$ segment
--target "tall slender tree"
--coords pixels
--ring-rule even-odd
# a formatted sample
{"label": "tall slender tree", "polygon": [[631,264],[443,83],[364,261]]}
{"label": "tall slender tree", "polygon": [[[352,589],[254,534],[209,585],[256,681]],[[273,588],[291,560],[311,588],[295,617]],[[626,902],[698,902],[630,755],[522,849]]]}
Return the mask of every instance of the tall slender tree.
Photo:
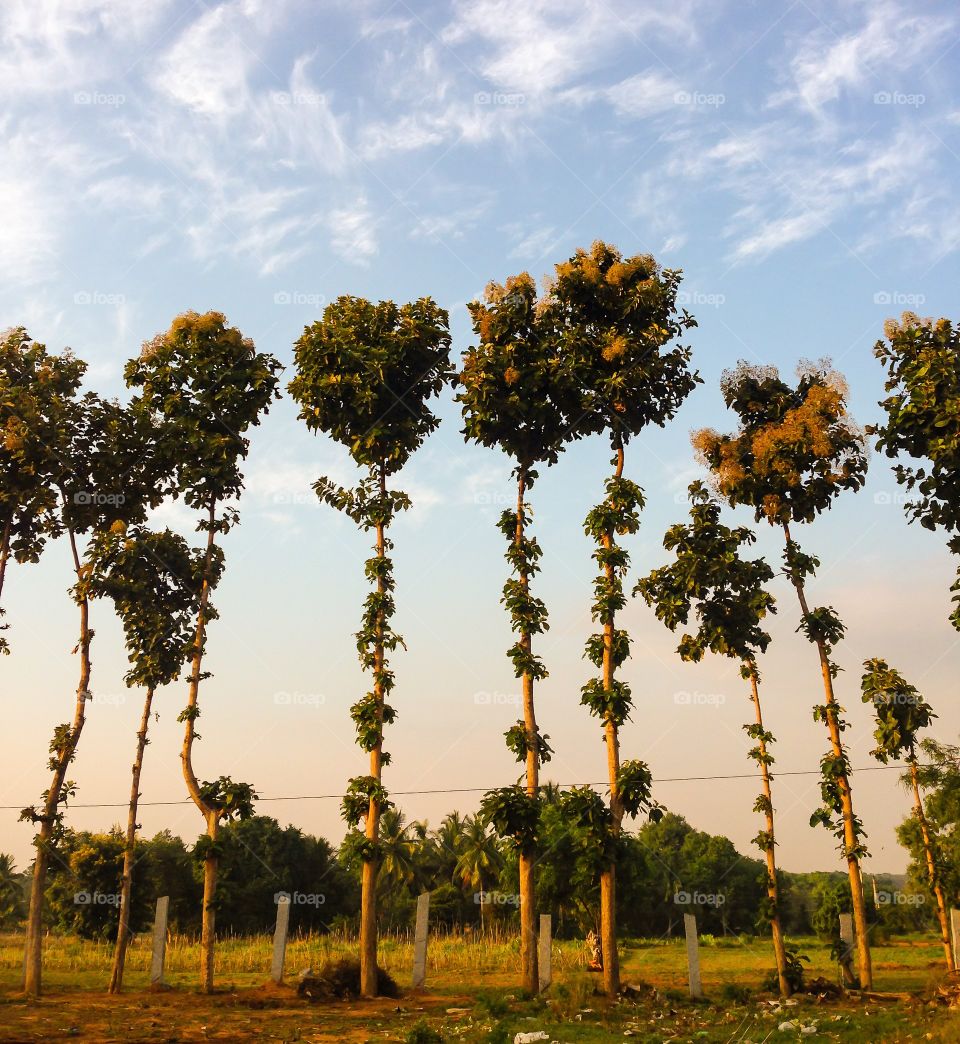
{"label": "tall slender tree", "polygon": [[950,935],[947,904],[942,884],[940,868],[942,861],[936,841],[925,813],[921,793],[917,750],[919,732],[928,727],[936,716],[916,688],[881,658],[865,660],[861,684],[863,702],[872,703],[875,715],[877,747],[872,751],[873,756],[883,764],[904,759],[909,767],[906,779],[914,797],[914,814],[920,827],[930,888],[936,900],[938,921],[948,970],[954,973],[956,969]]}
{"label": "tall slender tree", "polygon": [[[48,538],[59,535],[62,530],[57,481],[64,469],[72,425],[73,409],[86,365],[67,351],[60,355],[48,353],[44,345],[33,341],[22,326],[0,335],[0,599],[10,558],[20,563],[37,562]],[[2,620],[4,613],[0,607],[0,653],[9,653]]]}
{"label": "tall slender tree", "polygon": [[[194,640],[194,625],[204,578],[205,552],[191,548],[183,538],[168,529],[155,533],[139,525],[128,530],[121,524],[95,540],[87,555],[91,568],[91,595],[111,598],[124,629],[127,652],[131,666],[125,677],[126,685],[144,688],[144,699],[133,766],[124,849],[117,936],[108,992],[121,992],[129,933],[140,781],[155,690],[176,680],[190,656]],[[215,546],[208,575],[211,589],[216,586],[223,568],[222,550]],[[212,620],[217,615],[208,600],[205,619]]]}
{"label": "tall slender tree", "polygon": [[202,670],[207,624],[211,618],[209,600],[219,561],[216,537],[227,533],[240,518],[232,504],[244,488],[240,463],[247,455],[249,443],[246,434],[277,397],[279,363],[272,355],[257,352],[252,341],[227,324],[224,314],[187,312],[177,317],[169,329],[145,344],[139,357],[130,361],[124,371],[128,386],[138,389],[130,409],[156,419],[161,428],[161,455],[170,475],[165,490],[201,513],[197,530],[207,533],[193,639],[187,705],[178,718],[186,726],[180,759],[188,792],[206,822],[206,838],[197,851],[204,864],[204,893],[202,917],[200,983],[202,992],[213,992],[217,872],[219,859],[218,834],[221,822],[252,816],[255,794],[251,785],[234,781],[228,776],[201,783],[192,764],[201,681],[210,676]]}
{"label": "tall slender tree", "polygon": [[775,760],[769,749],[774,737],[764,725],[759,690],[758,656],[766,651],[771,636],[761,628],[765,616],[776,611],[774,598],[764,587],[775,575],[764,559],[745,559],[740,550],[756,541],[755,534],[745,526],[732,529],[720,522],[720,506],[699,480],[689,485],[690,523],[673,525],[664,536],[664,547],[675,554],[676,561],[651,572],[637,584],[636,590],[671,631],[686,625],[693,610],[698,624],[695,634],[684,633],[677,650],[682,660],[699,662],[707,651],[734,658],[740,662],[742,677],[749,682],[755,720],[743,727],[755,745],[748,754],[759,766],[762,787],[753,809],[763,814],[765,826],[753,840],[766,859],[765,885],[768,899],[765,914],[770,923],[780,992],[784,998],[791,994],[787,956],[780,916],[779,886],[775,852],[776,840],[770,767]]}
{"label": "tall slender tree", "polygon": [[508,748],[525,767],[525,783],[492,791],[484,797],[482,812],[500,835],[516,847],[519,859],[522,984],[531,994],[538,991],[536,898],[534,877],[539,811],[539,769],[552,756],[547,736],[541,733],[536,719],[534,684],[547,676],[546,666],[533,651],[533,637],[549,628],[546,604],[531,593],[531,581],[538,571],[542,548],[529,534],[530,506],[526,498],[537,476],[536,465],[555,463],[566,442],[578,436],[578,396],[564,365],[554,323],[544,302],[538,302],[535,282],[528,273],[521,273],[502,284],[490,283],[482,300],[468,304],[478,344],[467,349],[459,377],[465,439],[504,451],[512,461],[517,487],[516,508],[502,512],[498,526],[509,544],[505,556],[512,572],[503,589],[503,599],[517,640],[507,652],[522,686],[523,718],[504,733]]}
{"label": "tall slender tree", "polygon": [[355,489],[343,489],[324,476],[313,486],[322,501],[343,512],[365,531],[375,533],[374,556],[366,561],[365,573],[373,588],[366,600],[357,642],[361,665],[372,674],[372,690],[350,708],[361,748],[369,754],[369,774],[351,779],[341,808],[352,831],[345,844],[363,861],[360,934],[361,992],[365,997],[377,996],[377,877],[383,854],[380,843],[381,817],[392,806],[382,782],[382,769],[390,760],[383,748],[383,727],[394,720],[397,712],[386,701],[395,684],[388,657],[403,640],[392,628],[394,579],[388,530],[396,513],[412,506],[408,494],[388,488],[388,478],[401,470],[415,450],[440,423],[429,404],[453,378],[447,313],[427,297],[398,307],[393,301],[374,302],[344,295],[326,307],[322,319],[306,329],[295,345],[296,374],[288,389],[300,408],[300,417],[313,432],[324,432],[348,448],[355,462],[366,473]]}
{"label": "tall slender tree", "polygon": [[814,707],[814,719],[825,723],[831,747],[821,759],[823,805],[811,815],[811,825],[822,824],[834,833],[848,870],[857,943],[861,989],[873,988],[867,917],[859,860],[866,854],[864,829],[854,810],[850,778],[851,768],[842,735],[847,726],[833,688],[838,668],[831,655],[846,629],[832,606],[809,608],[806,584],[819,565],[817,557],[804,553],[792,537],[791,524],[814,521],[842,491],[860,489],[865,479],[867,456],[864,435],[848,414],[846,382],[827,360],[799,365],[795,387],[782,381],[775,367],[752,366],[741,362],[735,370],[724,372],[721,385],[725,403],[736,412],[741,426],[732,436],[705,429],[693,435],[694,448],[713,473],[717,490],[732,505],[744,504],[752,507],[757,521],[764,519],[781,528],[785,539],[784,571],[795,590],[801,610],[800,630],[817,649],[825,700]]}
{"label": "tall slender tree", "polygon": [[[676,298],[681,272],[661,269],[650,255],[623,258],[617,249],[599,240],[557,267],[549,291],[548,306],[561,332],[562,355],[582,396],[578,425],[585,434],[598,433],[609,437],[614,471],[605,483],[605,499],[590,511],[584,523],[585,532],[598,545],[593,555],[601,571],[594,584],[593,620],[603,629],[589,638],[585,655],[601,673],[582,688],[582,702],[602,724],[608,769],[613,853],[622,827],[620,727],[630,716],[632,700],[630,685],[615,675],[630,653],[630,634],[617,626],[617,613],[624,607],[623,580],[629,565],[629,555],[616,538],[637,532],[644,503],[643,489],[624,476],[625,447],[650,424],[665,426],[701,378],[689,368],[691,350],[681,345],[667,346],[697,323],[686,311],[677,312]],[[607,993],[615,997],[620,987],[616,939],[616,861],[614,857],[600,872],[601,924],[604,982]]]}
{"label": "tall slender tree", "polygon": [[[889,319],[884,328],[887,340],[876,342],[874,353],[887,369],[886,391],[890,394],[880,404],[886,412],[886,422],[870,429],[877,437],[877,447],[891,458],[903,453],[926,463],[921,467],[899,463],[893,468],[898,481],[917,496],[904,505],[910,521],[918,521],[927,529],[943,528],[950,536],[948,547],[956,555],[960,555],[960,329],[947,319],[924,319],[906,311],[899,322]],[[958,603],[949,619],[960,631],[960,566],[951,589],[954,602]]]}
{"label": "tall slender tree", "polygon": [[56,726],[49,748],[50,787],[43,793],[41,805],[22,809],[21,818],[38,826],[25,941],[24,993],[32,998],[41,995],[42,927],[45,883],[50,862],[63,831],[63,808],[75,791],[75,783],[67,778],[85,724],[87,703],[91,696],[91,646],[90,605],[93,570],[84,550],[113,526],[142,522],[149,507],[158,502],[152,427],[134,413],[88,392],[82,399],[68,402],[58,421],[64,436],[58,453],[59,467],[53,478],[59,495],[59,529],[67,535],[75,578],[70,592],[79,612],[79,634],[74,653],[79,655],[79,678],[72,721]]}

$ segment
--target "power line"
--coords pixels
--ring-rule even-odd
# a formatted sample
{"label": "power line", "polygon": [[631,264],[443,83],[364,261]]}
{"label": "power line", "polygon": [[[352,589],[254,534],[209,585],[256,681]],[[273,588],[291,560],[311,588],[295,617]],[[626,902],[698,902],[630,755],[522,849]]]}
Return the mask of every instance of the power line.
{"label": "power line", "polygon": [[[746,779],[757,779],[757,773],[656,778],[653,784]],[[486,787],[448,788],[399,791],[390,791],[392,796],[421,796],[449,794],[484,793],[494,788]],[[343,799],[343,793],[258,797],[258,802],[306,801]],[[128,808],[129,802],[109,803],[69,803],[68,809]],[[138,808],[183,805],[193,803],[190,797],[181,799],[160,801],[138,801]],[[860,772],[903,770],[902,765],[875,765],[850,770],[851,775]],[[803,776],[820,775],[819,770],[791,770],[771,773],[771,779],[781,776]],[[542,784],[539,789],[545,789],[549,787],[568,788],[576,786],[605,787],[609,785],[608,780],[601,783],[560,784]],[[25,806],[16,805],[0,806],[0,811],[18,811]]]}

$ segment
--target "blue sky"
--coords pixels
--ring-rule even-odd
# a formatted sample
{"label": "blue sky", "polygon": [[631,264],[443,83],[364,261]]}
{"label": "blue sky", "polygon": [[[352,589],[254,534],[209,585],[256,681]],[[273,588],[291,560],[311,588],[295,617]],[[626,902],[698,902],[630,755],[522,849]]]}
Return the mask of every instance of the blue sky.
{"label": "blue sky", "polygon": [[[704,381],[670,425],[631,444],[626,469],[649,493],[643,528],[631,544],[635,575],[663,562],[662,531],[683,515],[682,490],[695,475],[688,431],[704,424],[729,427],[717,387],[721,371],[743,357],[792,370],[799,358],[830,355],[850,380],[852,409],[863,424],[876,418],[883,376],[870,351],[885,318],[905,310],[955,317],[960,237],[958,65],[960,18],[951,3],[633,3],[628,0],[412,2],[9,0],[0,11],[0,326],[22,324],[53,350],[69,345],[90,364],[89,386],[123,396],[122,363],[181,310],[215,308],[287,364],[297,335],[341,292],[402,301],[429,293],[450,310],[456,353],[471,342],[465,305],[489,282],[526,268],[537,277],[597,237],[685,270],[684,301],[701,325],[688,337]],[[222,617],[211,630],[197,774],[248,779],[266,796],[337,794],[364,766],[347,710],[365,687],[351,639],[359,614],[367,540],[315,500],[309,486],[321,473],[350,481],[346,455],[304,431],[286,398],[254,434],[239,528],[226,539],[227,573],[216,598]],[[444,423],[401,477],[416,506],[395,528],[399,621],[410,651],[396,656],[398,721],[387,734],[389,789],[487,788],[519,774],[501,739],[519,712],[499,591],[506,569],[494,518],[511,495],[507,464],[494,452],[464,445],[450,397],[439,406]],[[868,486],[797,537],[824,561],[811,598],[836,607],[850,630],[838,653],[854,765],[870,765],[870,716],[859,700],[859,663],[883,655],[919,686],[941,715],[934,733],[949,742],[959,734],[960,637],[947,623],[952,565],[942,536],[906,526],[888,463],[874,456]],[[593,564],[580,522],[601,491],[609,453],[600,441],[576,445],[532,490],[545,567],[538,583],[554,624],[539,648],[552,674],[538,694],[539,717],[557,752],[546,775],[563,783],[603,780],[606,767],[599,729],[579,703]],[[672,638],[641,603],[624,613],[637,644],[626,670],[637,704],[623,753],[648,759],[656,778],[747,772],[747,696],[732,663],[680,664]],[[70,715],[76,670],[68,552],[57,544],[37,567],[14,567],[5,592],[13,654],[0,665],[8,725],[0,739],[0,804],[22,807],[47,785],[44,753],[52,726]],[[107,604],[96,606],[92,705],[73,773],[82,803],[125,799],[140,696],[124,689],[121,632]],[[799,638],[789,588],[777,581],[780,609],[763,675],[766,712],[782,770],[816,769],[827,735],[809,714],[820,693],[816,654]],[[750,851],[754,780],[658,784],[662,803]],[[782,777],[776,784],[782,864],[789,869],[840,868],[830,836],[805,825],[817,798],[816,777]],[[892,830],[909,806],[892,773],[859,773],[854,790],[878,871],[903,868]],[[143,780],[144,801],[180,799],[177,715],[185,696],[178,686],[162,693]],[[342,832],[334,800],[264,803],[260,810],[337,840]],[[472,811],[479,795],[399,797],[408,817],[437,820],[453,806]],[[145,831],[168,826],[192,839],[203,825],[193,806],[143,809]],[[31,829],[0,812],[0,847],[27,861]],[[74,809],[68,819],[76,827],[107,827],[122,810]],[[159,518],[189,534],[190,512],[173,504]],[[778,559],[776,533],[761,532],[760,550]]]}

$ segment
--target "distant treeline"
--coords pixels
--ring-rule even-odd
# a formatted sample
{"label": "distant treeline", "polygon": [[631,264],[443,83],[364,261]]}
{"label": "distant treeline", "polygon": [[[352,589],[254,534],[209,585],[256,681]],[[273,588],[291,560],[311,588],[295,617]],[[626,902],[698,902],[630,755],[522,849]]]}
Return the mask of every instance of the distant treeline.
{"label": "distant treeline", "polygon": [[[701,932],[719,935],[766,932],[761,912],[767,889],[763,861],[741,855],[728,838],[696,830],[682,816],[668,814],[623,837],[620,891],[621,934],[656,938],[681,933],[683,912],[695,912]],[[434,831],[421,822],[405,823],[401,813],[393,811],[383,818],[383,859],[379,887],[380,924],[384,930],[402,931],[412,927],[417,894],[431,891],[431,920],[434,928],[516,931],[518,872],[515,850],[499,841],[472,816],[448,815]],[[229,825],[222,831],[217,926],[220,935],[263,933],[273,929],[278,892],[291,895],[291,926],[294,931],[356,930],[360,899],[360,864],[325,841],[263,815]],[[116,934],[124,836],[117,827],[109,833],[67,831],[58,847],[47,888],[47,926],[91,938],[112,939]],[[556,934],[562,937],[581,936],[598,926],[599,896],[594,865],[598,857],[565,819],[549,793],[543,812],[544,849],[537,869],[540,909],[553,915]],[[150,930],[156,896],[169,895],[171,928],[186,933],[199,932],[202,897],[202,862],[181,838],[167,831],[138,842],[131,926],[135,932]],[[835,935],[838,912],[850,910],[850,892],[845,873],[781,873],[783,929],[790,935]],[[866,875],[866,890],[872,920],[881,934],[934,928],[934,905],[912,876]],[[26,875],[17,875],[8,857],[1,857],[0,914],[4,927],[15,927],[25,914]]]}

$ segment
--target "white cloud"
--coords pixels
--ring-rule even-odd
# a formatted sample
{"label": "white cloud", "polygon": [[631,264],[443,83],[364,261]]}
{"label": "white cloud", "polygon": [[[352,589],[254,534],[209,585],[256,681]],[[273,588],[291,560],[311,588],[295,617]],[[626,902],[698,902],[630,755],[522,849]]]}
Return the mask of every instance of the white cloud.
{"label": "white cloud", "polygon": [[368,264],[378,251],[378,245],[376,237],[376,222],[372,212],[365,198],[361,197],[351,205],[333,210],[329,215],[328,224],[331,231],[331,248],[346,260],[359,264]]}
{"label": "white cloud", "polygon": [[689,41],[694,34],[690,12],[693,5],[682,0],[669,6],[640,5],[622,0],[530,0],[522,5],[509,0],[456,0],[452,24],[441,35],[451,46],[476,39],[487,45],[478,67],[486,78],[506,90],[527,91],[531,96],[569,85],[582,74],[602,66],[611,50],[626,40],[643,47],[647,54],[664,39]]}
{"label": "white cloud", "polygon": [[773,105],[794,101],[816,114],[829,102],[838,99],[845,90],[859,90],[870,84],[870,91],[891,90],[890,77],[914,63],[920,55],[943,40],[945,33],[954,25],[953,20],[926,14],[912,14],[898,4],[883,1],[863,6],[867,20],[857,29],[839,36],[832,26],[822,26],[804,38],[790,62],[792,85],[769,99]]}

